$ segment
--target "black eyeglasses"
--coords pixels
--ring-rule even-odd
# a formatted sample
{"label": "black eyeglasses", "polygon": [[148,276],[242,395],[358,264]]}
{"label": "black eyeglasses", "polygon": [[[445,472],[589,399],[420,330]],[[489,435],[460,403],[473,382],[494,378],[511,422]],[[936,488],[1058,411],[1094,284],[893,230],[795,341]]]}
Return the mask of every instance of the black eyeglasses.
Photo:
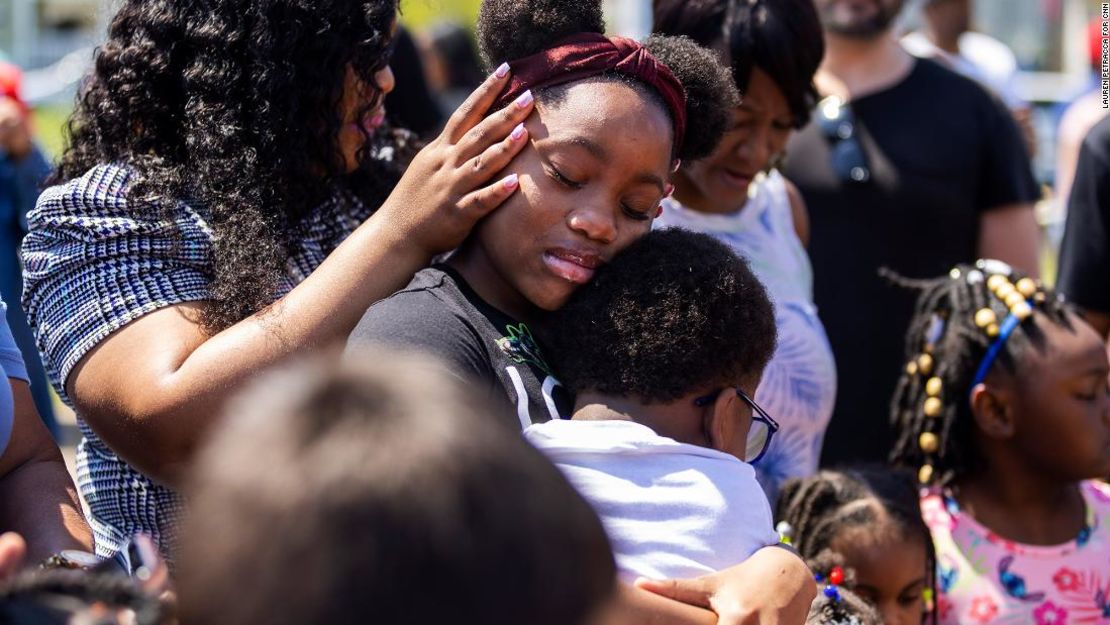
{"label": "black eyeglasses", "polygon": [[865,153],[856,134],[857,124],[851,108],[837,96],[829,96],[818,104],[816,118],[819,127],[830,144],[832,169],[842,182],[864,183],[870,180],[871,174]]}
{"label": "black eyeglasses", "polygon": [[[772,437],[779,429],[778,423],[769,415],[753,400],[739,388],[734,388],[736,395],[749,405],[753,412],[746,443],[745,461],[752,465],[758,462],[766,453],[769,448]],[[695,405],[702,407],[712,404],[716,399],[720,391],[715,392],[695,399]]]}

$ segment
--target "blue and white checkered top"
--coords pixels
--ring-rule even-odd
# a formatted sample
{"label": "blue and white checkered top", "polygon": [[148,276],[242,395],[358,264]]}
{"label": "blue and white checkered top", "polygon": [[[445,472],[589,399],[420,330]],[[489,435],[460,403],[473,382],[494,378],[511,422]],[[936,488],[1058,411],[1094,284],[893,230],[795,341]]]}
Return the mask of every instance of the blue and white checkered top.
{"label": "blue and white checkered top", "polygon": [[[132,201],[128,194],[133,171],[123,166],[102,165],[71,181],[45,190],[28,218],[30,230],[22,246],[25,285],[23,302],[50,378],[61,397],[72,406],[64,391],[67,377],[80,359],[110,334],[143,315],[171,305],[207,299],[213,236],[202,209],[181,201],[170,211]],[[112,556],[129,537],[139,531],[151,534],[166,554],[173,545],[182,509],[179,496],[119,459],[78,414],[78,422],[83,438],[77,449],[78,484],[91,510],[97,555]],[[304,221],[300,245],[292,252],[275,299],[284,295],[314,270],[330,252],[373,212],[347,190],[338,190]]]}

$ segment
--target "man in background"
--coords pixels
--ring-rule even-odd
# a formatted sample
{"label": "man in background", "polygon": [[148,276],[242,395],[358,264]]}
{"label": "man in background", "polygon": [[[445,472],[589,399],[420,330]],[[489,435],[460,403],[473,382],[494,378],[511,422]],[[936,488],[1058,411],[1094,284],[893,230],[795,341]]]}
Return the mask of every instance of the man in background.
{"label": "man in background", "polygon": [[926,0],[922,13],[924,30],[906,35],[901,43],[914,56],[933,59],[953,70],[978,82],[1003,101],[1012,112],[1026,142],[1026,149],[1033,155],[1036,145],[1031,106],[1017,92],[1015,81],[1018,71],[1017,59],[1009,47],[989,35],[971,30],[971,0]]}
{"label": "man in background", "polygon": [[916,295],[892,286],[879,273],[884,267],[911,278],[936,277],[957,263],[974,261],[978,257],[999,258],[1032,275],[1038,274],[1039,230],[1032,210],[1038,193],[1023,140],[1009,111],[976,83],[931,60],[915,58],[903,49],[892,26],[903,8],[903,0],[815,0],[826,32],[826,56],[815,82],[823,97],[811,123],[788,144],[786,175],[799,188],[810,211],[816,300],[838,363],[838,399],[824,447],[823,463],[885,460],[894,440],[888,423],[889,405],[900,370],[906,365],[904,340]]}

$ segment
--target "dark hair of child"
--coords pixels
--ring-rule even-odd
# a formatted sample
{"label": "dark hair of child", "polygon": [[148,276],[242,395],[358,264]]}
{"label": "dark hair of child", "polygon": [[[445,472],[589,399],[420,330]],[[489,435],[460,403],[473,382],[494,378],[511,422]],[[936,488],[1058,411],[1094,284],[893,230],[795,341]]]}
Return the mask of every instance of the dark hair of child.
{"label": "dark hair of child", "polygon": [[[838,471],[825,470],[807,478],[791,480],[784,485],[777,503],[775,517],[788,531],[792,545],[806,562],[817,559],[830,550],[833,542],[841,532],[854,528],[874,526],[884,519],[895,524],[905,539],[919,539],[926,550],[926,586],[929,591],[926,604],[936,600],[936,557],[931,534],[921,515],[918,492],[909,473],[884,467],[865,467]],[[936,611],[931,610],[935,624]]]}
{"label": "dark hair of child", "polygon": [[492,409],[437,364],[392,352],[360,354],[356,362],[315,361],[271,378],[230,407],[228,424],[202,456],[191,491],[191,513],[185,529],[178,581],[183,625],[352,625],[364,623],[577,625],[586,622],[615,592],[616,570],[608,540],[596,515],[551,463],[491,415]]}
{"label": "dark hair of child", "polygon": [[134,625],[167,625],[173,621],[169,610],[156,598],[143,591],[136,580],[119,574],[96,574],[75,570],[41,570],[24,573],[0,587],[0,624],[27,625],[63,625],[77,621],[72,617],[87,611],[102,611],[129,610],[134,612]]}
{"label": "dark hair of child", "polygon": [[593,281],[579,289],[553,318],[550,330],[551,357],[564,385],[573,392],[593,391],[614,396],[634,396],[647,403],[667,403],[710,387],[722,388],[735,385],[740,378],[762,371],[774,351],[776,332],[773,309],[765,290],[743,259],[712,237],[679,229],[666,229],[647,234],[598,271]]}
{"label": "dark hair of child", "polygon": [[975,266],[962,264],[940,279],[920,281],[908,280],[888,274],[889,279],[920,292],[906,341],[906,365],[891,403],[891,418],[899,436],[890,458],[895,464],[918,471],[919,482],[944,486],[980,467],[981,462],[973,436],[975,424],[968,398],[974,377],[1011,311],[1020,316],[1020,322],[1002,345],[994,364],[1013,374],[1024,350],[1043,347],[1044,337],[1031,320],[1034,308],[1052,322],[1070,328],[1066,304],[1042,284],[1004,266],[997,267],[993,261],[981,261]]}
{"label": "dark hair of child", "polygon": [[[812,604],[805,625],[882,625],[881,617],[872,606],[851,590],[854,582],[854,571],[843,566],[843,558],[830,551],[826,551],[814,558],[807,560],[807,564],[816,575],[826,580],[826,584],[819,584],[818,593]],[[843,581],[837,584],[834,592],[829,591],[827,581],[838,566],[842,570]]]}
{"label": "dark hair of child", "polygon": [[[582,33],[605,33],[600,0],[484,0],[481,5],[477,27],[480,50],[484,60],[491,69],[502,62],[516,60],[541,52],[571,35]],[[675,157],[684,160],[695,160],[711,154],[731,121],[732,109],[739,103],[739,96],[727,70],[711,51],[684,37],[651,36],[644,44],[648,51],[669,68],[685,89],[687,126],[684,145],[674,147]],[[619,81],[630,85],[656,102],[671,116],[660,95],[653,89],[634,79],[616,73],[588,80]],[[539,104],[557,104],[571,85],[560,85],[534,93]]]}
{"label": "dark hair of child", "polygon": [[820,19],[812,0],[654,0],[654,30],[665,35],[689,37],[703,46],[722,51],[728,55],[735,84],[742,93],[747,89],[753,70],[760,67],[783,92],[798,128],[805,126],[818,99],[813,79],[825,53],[824,39]]}

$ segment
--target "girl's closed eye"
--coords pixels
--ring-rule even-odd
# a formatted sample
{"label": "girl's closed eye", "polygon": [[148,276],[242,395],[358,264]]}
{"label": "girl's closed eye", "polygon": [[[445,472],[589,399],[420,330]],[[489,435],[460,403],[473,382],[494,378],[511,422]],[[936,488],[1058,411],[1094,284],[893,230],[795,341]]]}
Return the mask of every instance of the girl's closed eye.
{"label": "girl's closed eye", "polygon": [[545,169],[551,178],[560,184],[571,189],[581,189],[585,183],[577,180],[562,169],[550,162],[545,164]]}
{"label": "girl's closed eye", "polygon": [[1073,393],[1074,397],[1082,401],[1093,402],[1097,401],[1102,398],[1104,394],[1110,394],[1110,375],[1100,372],[1101,373],[1092,374],[1089,379],[1082,384],[1079,392]]}

